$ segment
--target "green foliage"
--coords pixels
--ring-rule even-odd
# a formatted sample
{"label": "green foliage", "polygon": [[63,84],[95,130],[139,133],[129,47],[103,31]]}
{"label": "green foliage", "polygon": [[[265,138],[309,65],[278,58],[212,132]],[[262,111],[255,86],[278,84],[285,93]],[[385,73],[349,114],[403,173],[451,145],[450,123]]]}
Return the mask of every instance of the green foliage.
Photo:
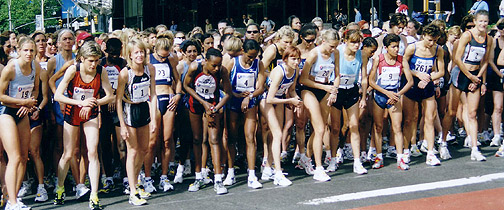
{"label": "green foliage", "polygon": [[[12,19],[13,29],[18,32],[28,34],[35,30],[35,24],[29,24],[23,27],[22,25],[35,21],[35,15],[39,15],[41,12],[41,0],[11,0],[11,15]],[[61,10],[61,6],[58,2],[58,0],[44,0],[44,10],[45,26],[57,25],[58,23],[57,19],[53,19],[47,20],[47,18],[56,17],[57,12]],[[0,30],[2,31],[9,30],[8,1],[10,0],[0,0]]]}

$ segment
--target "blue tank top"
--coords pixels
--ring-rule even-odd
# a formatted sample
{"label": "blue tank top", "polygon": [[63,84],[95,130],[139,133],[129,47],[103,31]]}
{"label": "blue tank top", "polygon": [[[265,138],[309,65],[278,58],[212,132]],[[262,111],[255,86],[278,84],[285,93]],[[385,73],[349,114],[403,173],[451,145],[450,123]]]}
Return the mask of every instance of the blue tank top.
{"label": "blue tank top", "polygon": [[432,72],[432,69],[434,65],[434,63],[437,57],[437,53],[439,45],[436,46],[436,49],[435,54],[433,57],[427,58],[416,56],[416,43],[413,45],[415,46],[415,50],[409,62],[410,69],[417,72],[429,74]]}
{"label": "blue tank top", "polygon": [[480,63],[484,56],[486,52],[487,42],[487,37],[489,36],[485,36],[485,39],[483,43],[481,43],[477,42],[472,33],[470,31],[471,37],[471,38],[470,42],[466,45],[462,59],[464,63],[470,64],[473,65],[480,65]]}
{"label": "blue tank top", "polygon": [[302,71],[302,70],[304,67],[306,60],[307,59],[301,59],[300,63],[299,64],[300,74]]}
{"label": "blue tank top", "polygon": [[234,65],[230,73],[230,79],[232,87],[233,92],[237,93],[248,92],[253,93],[251,92],[255,91],[255,86],[257,79],[259,71],[259,59],[255,59],[252,64],[249,68],[245,68],[241,65],[240,61],[241,55],[234,58]]}
{"label": "blue tank top", "polygon": [[[56,61],[56,66],[54,72],[55,73],[59,71],[67,61],[65,61],[61,54],[62,53],[58,53],[55,57]],[[60,77],[56,82],[55,81],[56,87],[58,87],[63,78],[64,77]],[[74,58],[76,57],[74,53],[72,53],[72,59],[76,59]]]}
{"label": "blue tank top", "polygon": [[335,62],[335,58],[334,53],[331,53],[330,58],[324,60],[320,51],[320,47],[317,47],[317,59],[313,65],[312,66],[310,73],[310,75],[314,77],[315,78],[315,82],[326,84],[330,82],[331,82],[331,74],[332,76],[334,72]]}
{"label": "blue tank top", "polygon": [[156,85],[172,85],[173,77],[173,69],[168,58],[167,58],[162,62],[156,59],[154,55],[151,52],[150,57],[150,63],[155,67],[156,71],[155,77]]}
{"label": "blue tank top", "polygon": [[360,49],[356,52],[354,60],[350,61],[347,61],[344,56],[344,49],[339,49],[340,55],[339,60],[340,82],[339,88],[348,89],[352,88],[357,84],[359,75],[362,65],[362,53]]}
{"label": "blue tank top", "polygon": [[294,82],[297,73],[295,70],[293,76],[289,78],[287,77],[287,73],[285,70],[284,65],[279,65],[282,70],[283,74],[283,76],[282,80],[279,85],[277,92],[275,93],[275,97],[283,97]]}
{"label": "blue tank top", "polygon": [[35,68],[33,60],[31,63],[31,72],[27,77],[23,74],[19,65],[19,61],[20,60],[16,59],[12,62],[14,62],[15,68],[15,76],[14,80],[10,81],[9,84],[8,90],[9,94],[10,97],[20,99],[27,99],[31,97],[34,86],[36,69],[35,71]]}

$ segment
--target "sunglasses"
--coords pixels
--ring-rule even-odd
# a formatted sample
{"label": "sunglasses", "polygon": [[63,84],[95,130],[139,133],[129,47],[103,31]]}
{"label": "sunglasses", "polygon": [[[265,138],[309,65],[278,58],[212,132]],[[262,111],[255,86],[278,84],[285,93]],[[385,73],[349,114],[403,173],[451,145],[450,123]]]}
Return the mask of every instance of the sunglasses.
{"label": "sunglasses", "polygon": [[255,31],[245,31],[249,34],[256,34],[260,32],[257,30],[253,30]]}
{"label": "sunglasses", "polygon": [[55,44],[51,42],[52,43],[48,42],[47,41],[47,45],[53,46]]}
{"label": "sunglasses", "polygon": [[185,37],[174,37],[177,39],[185,39]]}
{"label": "sunglasses", "polygon": [[7,48],[12,48],[12,45],[6,45]]}
{"label": "sunglasses", "polygon": [[160,55],[157,53],[156,53],[158,57],[160,57],[162,59],[168,59],[169,57],[169,55],[164,57]]}
{"label": "sunglasses", "polygon": [[315,41],[315,39],[304,39],[307,43],[311,43]]}

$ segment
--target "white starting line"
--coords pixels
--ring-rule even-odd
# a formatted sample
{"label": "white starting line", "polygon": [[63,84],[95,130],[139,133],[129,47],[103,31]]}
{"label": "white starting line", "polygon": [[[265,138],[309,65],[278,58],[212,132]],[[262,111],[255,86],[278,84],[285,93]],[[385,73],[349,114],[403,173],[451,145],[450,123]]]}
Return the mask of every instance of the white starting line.
{"label": "white starting line", "polygon": [[466,185],[482,183],[504,178],[504,173],[495,173],[491,174],[466,178],[455,179],[428,183],[419,184],[397,187],[375,190],[358,192],[354,193],[350,193],[323,198],[319,198],[306,201],[297,203],[299,204],[308,205],[317,205],[347,201],[356,200],[375,197],[392,195],[423,191],[446,188],[461,186]]}

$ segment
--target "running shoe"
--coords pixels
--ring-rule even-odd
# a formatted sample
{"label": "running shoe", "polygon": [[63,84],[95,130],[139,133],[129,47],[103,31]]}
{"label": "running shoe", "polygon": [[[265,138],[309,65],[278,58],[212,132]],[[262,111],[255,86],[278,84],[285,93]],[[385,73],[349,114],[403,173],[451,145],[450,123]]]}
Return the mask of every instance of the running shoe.
{"label": "running shoe", "polygon": [[20,210],[31,210],[32,208],[26,205],[22,202],[22,198],[19,198],[18,196],[17,201],[18,206],[19,204]]}
{"label": "running shoe", "polygon": [[130,194],[130,190],[129,183],[127,177],[124,177],[123,182],[123,189],[124,187],[123,192],[123,194],[128,195]]}
{"label": "running shoe", "polygon": [[452,158],[449,151],[447,147],[447,143],[446,142],[442,142],[439,148],[440,152],[440,158],[443,160],[447,160]]}
{"label": "running shoe", "polygon": [[145,192],[149,193],[153,193],[157,191],[155,187],[154,186],[154,180],[151,178],[146,178],[144,182],[143,186],[145,190]]}
{"label": "running shoe", "polygon": [[48,200],[48,194],[45,188],[43,187],[38,187],[37,189],[37,193],[35,198],[35,202],[44,202]]}
{"label": "running shoe", "polygon": [[378,157],[376,157],[376,158],[373,165],[372,164],[372,169],[379,169],[385,166],[383,164],[383,159],[382,159]]}
{"label": "running shoe", "polygon": [[323,165],[326,166],[328,166],[329,165],[331,160],[331,156],[327,155],[326,155],[324,159]]}
{"label": "running shoe", "polygon": [[302,156],[299,161],[299,165],[305,170],[306,174],[311,175],[313,175],[314,168],[311,159],[305,156]]}
{"label": "running shoe", "polygon": [[5,207],[5,210],[27,210],[31,209],[31,208],[25,205],[18,201],[19,202],[14,205],[11,205],[9,201],[8,201]]}
{"label": "running shoe", "polygon": [[325,172],[322,167],[322,169],[314,170],[314,172],[313,179],[318,181],[323,182],[330,181],[331,179]]}
{"label": "running shoe", "polygon": [[224,186],[230,186],[236,183],[236,180],[234,175],[230,175],[228,174],[223,182]]}
{"label": "running shoe", "polygon": [[338,148],[336,156],[337,160],[338,165],[339,164],[343,164],[344,158],[343,159],[343,154],[344,152],[342,148]]}
{"label": "running shoe", "polygon": [[275,185],[284,186],[288,186],[292,184],[293,183],[282,174],[284,173],[278,173],[274,175],[274,179],[273,184]]}
{"label": "running shoe", "polygon": [[368,151],[366,159],[367,159],[367,162],[374,162],[375,159],[377,154],[376,153],[376,149],[374,148],[372,149],[371,149]]}
{"label": "running shoe", "polygon": [[409,152],[405,152],[404,151],[403,156],[402,160],[405,162],[403,163],[409,164],[411,155],[412,154],[408,151]]}
{"label": "running shoe", "polygon": [[299,152],[295,152],[295,153],[292,160],[292,164],[296,164],[299,160],[301,158],[301,154]]}
{"label": "running shoe", "polygon": [[205,184],[209,184],[214,182],[213,181],[209,176],[210,170],[209,168],[202,168],[201,171],[203,178]]}
{"label": "running shoe", "polygon": [[[421,151],[425,153],[429,152],[428,151],[428,144],[427,140],[423,140],[421,144],[420,152]],[[433,149],[434,154],[439,154],[439,153],[435,147]]]}
{"label": "running shoe", "polygon": [[183,174],[186,175],[190,175],[191,173],[191,162],[188,158],[184,163],[184,169]]}
{"label": "running shoe", "polygon": [[486,159],[481,153],[479,150],[472,150],[471,153],[471,160],[482,161],[486,161]]}
{"label": "running shoe", "polygon": [[395,147],[393,146],[389,146],[388,148],[385,156],[388,158],[395,159],[397,158],[397,152]]}
{"label": "running shoe", "polygon": [[194,192],[199,191],[200,188],[203,188],[207,185],[205,184],[203,179],[196,179],[194,183],[190,184],[188,190],[190,192]]}
{"label": "running shoe", "polygon": [[178,165],[177,170],[177,172],[174,178],[174,183],[182,183],[183,181],[184,169],[185,171],[184,165]]}
{"label": "running shoe", "polygon": [[122,179],[121,178],[121,169],[120,167],[116,167],[114,170],[113,179],[118,180]]}
{"label": "running shoe", "polygon": [[248,187],[255,189],[257,189],[262,188],[262,184],[258,181],[257,177],[256,178],[255,176],[251,178],[250,176],[248,179],[248,183],[247,181]]}
{"label": "running shoe", "polygon": [[492,146],[496,147],[500,146],[500,144],[502,140],[500,136],[501,135],[495,135],[492,139],[491,143],[490,144],[491,148]]}
{"label": "running shoe", "polygon": [[129,204],[131,204],[137,206],[143,205],[147,203],[148,202],[144,199],[140,197],[139,193],[132,195],[129,196]]}
{"label": "running shoe", "polygon": [[330,162],[327,168],[326,169],[327,172],[332,172],[336,171],[339,167],[338,162],[337,164],[337,160],[336,158],[332,158],[331,157]]}
{"label": "running shoe", "polygon": [[66,188],[62,187],[57,186],[56,189],[56,193],[54,201],[54,205],[60,205],[64,204],[65,194],[65,189]]}
{"label": "running shoe", "polygon": [[169,165],[168,178],[169,179],[174,179],[174,178],[176,174],[177,169],[177,165],[173,164],[171,165]]}
{"label": "running shoe", "polygon": [[100,192],[104,193],[108,193],[112,191],[114,188],[114,184],[113,179],[112,177],[108,177],[108,178],[102,180],[102,183],[103,187],[104,188],[100,189]]}
{"label": "running shoe", "polygon": [[397,163],[397,167],[401,170],[407,170],[409,169],[409,165],[404,161],[404,155],[402,159],[398,159]]}
{"label": "running shoe", "polygon": [[497,157],[504,157],[504,145],[502,145],[502,147],[501,145],[495,155]]}
{"label": "running shoe", "polygon": [[164,178],[163,176],[160,181],[159,186],[158,186],[160,190],[163,190],[163,192],[166,192],[174,189],[173,185],[171,185],[168,178]]}
{"label": "running shoe", "polygon": [[103,209],[98,198],[98,197],[94,198],[90,198],[89,203],[89,208],[92,210],[101,210]]}
{"label": "running shoe", "polygon": [[437,155],[432,154],[428,154],[426,158],[426,164],[432,166],[437,166],[441,165],[441,163],[437,157],[435,156]]}
{"label": "running shoe", "polygon": [[[53,188],[55,186],[51,181],[51,177],[44,177],[44,184],[45,184],[47,188]],[[52,176],[54,175],[49,175]]]}
{"label": "running shoe", "polygon": [[221,195],[229,193],[228,192],[228,191],[224,186],[222,182],[223,181],[215,181],[214,187],[214,191],[215,191],[217,195]]}
{"label": "running shoe", "polygon": [[273,178],[273,173],[271,168],[269,169],[267,169],[263,170],[261,177],[261,180],[265,181],[272,180]]}
{"label": "running shoe", "polygon": [[458,130],[458,134],[460,137],[464,137],[468,135],[467,134],[464,128],[459,128]]}
{"label": "running shoe", "polygon": [[448,142],[452,141],[456,139],[456,136],[452,135],[451,132],[452,131],[448,131],[446,138],[447,143]]}
{"label": "running shoe", "polygon": [[367,155],[365,151],[361,151],[360,158],[360,160],[362,163],[367,162]]}
{"label": "running shoe", "polygon": [[419,150],[417,145],[416,144],[412,144],[414,145],[411,145],[411,150],[410,148],[411,154],[411,156],[415,157],[419,157],[423,155],[422,154],[420,150]]}
{"label": "running shoe", "polygon": [[23,181],[22,184],[21,188],[19,189],[17,197],[20,197],[21,198],[27,195],[29,195],[29,192],[31,192],[31,186],[28,181]]}
{"label": "running shoe", "polygon": [[353,155],[353,151],[351,146],[347,144],[346,144],[343,149],[344,153],[343,151],[343,158],[348,160],[352,160],[354,159]]}
{"label": "running shoe", "polygon": [[288,161],[288,155],[286,151],[282,151],[280,156],[282,164],[283,163],[284,163]]}
{"label": "running shoe", "polygon": [[143,185],[136,184],[138,185],[136,185],[136,189],[137,193],[141,196],[140,197],[145,199],[146,198],[150,197],[151,195],[150,193],[146,192],[143,186]]}
{"label": "running shoe", "polygon": [[76,192],[75,197],[77,200],[81,198],[81,197],[85,195],[89,192],[90,192],[90,189],[83,184],[78,184],[76,187]]}
{"label": "running shoe", "polygon": [[141,170],[138,176],[138,181],[137,179],[138,184],[143,185],[144,185],[145,179],[145,174],[143,170]]}
{"label": "running shoe", "polygon": [[353,172],[360,175],[367,174],[367,170],[362,166],[362,163],[358,162],[354,162],[353,167]]}
{"label": "running shoe", "polygon": [[267,162],[267,160],[263,158],[261,165],[261,174],[266,166]]}

